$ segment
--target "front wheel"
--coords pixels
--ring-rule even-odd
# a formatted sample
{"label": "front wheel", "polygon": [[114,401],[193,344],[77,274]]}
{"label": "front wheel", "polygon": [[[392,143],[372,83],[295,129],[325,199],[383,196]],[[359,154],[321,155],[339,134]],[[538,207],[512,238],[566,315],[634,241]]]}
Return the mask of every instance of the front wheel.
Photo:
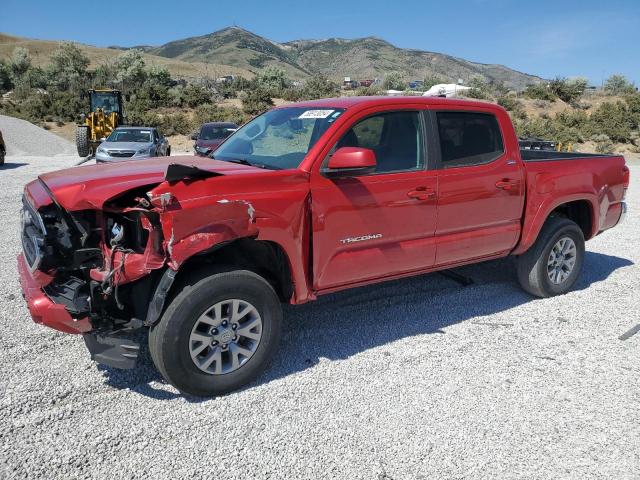
{"label": "front wheel", "polygon": [[548,297],[563,294],[570,290],[578,278],[583,265],[585,250],[585,242],[583,232],[575,222],[562,217],[551,217],[544,225],[534,245],[526,252],[517,259],[517,271],[519,281],[524,290],[538,297]]}
{"label": "front wheel", "polygon": [[150,352],[155,365],[167,381],[183,392],[199,396],[211,396],[223,394],[239,388],[258,377],[269,362],[279,342],[282,314],[280,302],[271,285],[261,277],[249,271],[232,271],[205,276],[201,274],[186,279],[181,290],[169,305],[158,324],[152,327],[149,336]]}

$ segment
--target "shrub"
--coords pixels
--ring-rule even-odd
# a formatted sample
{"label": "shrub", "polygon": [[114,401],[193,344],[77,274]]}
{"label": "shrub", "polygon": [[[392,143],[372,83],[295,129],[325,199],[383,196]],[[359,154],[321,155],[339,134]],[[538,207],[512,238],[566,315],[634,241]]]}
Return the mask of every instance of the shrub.
{"label": "shrub", "polygon": [[300,93],[300,98],[310,100],[324,98],[328,98],[336,96],[339,94],[340,90],[339,86],[334,82],[330,81],[327,77],[320,75],[309,78],[305,83]]}
{"label": "shrub", "polygon": [[521,103],[512,95],[504,95],[497,98],[497,103],[504,108],[509,111],[513,111],[518,109],[522,107]]}
{"label": "shrub", "polygon": [[572,104],[582,96],[587,85],[587,81],[584,79],[579,79],[567,80],[567,79],[558,77],[550,82],[549,87],[552,92],[560,99],[567,103]]}
{"label": "shrub", "polygon": [[524,95],[529,98],[537,100],[542,100],[550,102],[554,102],[556,99],[556,95],[551,91],[549,87],[543,84],[533,84],[527,86],[524,91]]}
{"label": "shrub", "polygon": [[212,122],[232,122],[239,125],[244,123],[247,119],[247,115],[245,114],[239,109],[235,107],[222,107],[215,105],[203,105],[196,108],[193,119],[193,128],[196,129],[200,127],[203,123]]}
{"label": "shrub", "polygon": [[372,85],[368,87],[358,87],[355,91],[355,95],[358,96],[373,96],[380,95],[382,94],[382,90],[380,86],[378,85]]}
{"label": "shrub", "polygon": [[13,84],[11,80],[11,76],[10,69],[6,62],[0,59],[0,92],[10,91],[13,87]]}
{"label": "shrub", "polygon": [[256,78],[256,83],[258,87],[272,94],[272,95],[285,89],[289,86],[291,82],[287,78],[284,70],[276,66],[268,66],[261,72],[260,72]]}
{"label": "shrub", "polygon": [[271,108],[274,104],[269,93],[259,88],[256,88],[243,93],[241,98],[242,100],[243,111],[250,115],[257,115],[262,113]]}
{"label": "shrub", "polygon": [[614,149],[614,145],[610,138],[607,135],[601,134],[593,137],[592,139],[596,144],[596,149],[595,147],[596,152],[605,154],[612,153]]}
{"label": "shrub", "polygon": [[447,80],[443,78],[436,75],[430,75],[426,77],[425,76],[423,87],[425,91],[428,90],[435,85],[446,83],[447,83]]}
{"label": "shrub", "polygon": [[628,80],[624,75],[614,74],[607,79],[604,84],[604,90],[609,94],[615,95],[632,94],[636,92],[637,90],[634,84]]}
{"label": "shrub", "polygon": [[478,99],[485,100],[489,99],[489,97],[488,93],[483,90],[476,88],[471,88],[471,89],[464,92],[462,94],[466,97],[474,99]]}
{"label": "shrub", "polygon": [[161,117],[159,126],[157,125],[165,135],[188,134],[192,131],[192,124],[186,115],[182,113],[178,113],[176,114],[172,114]]}
{"label": "shrub", "polygon": [[631,141],[632,137],[632,131],[634,124],[633,116],[630,113],[625,103],[619,101],[615,103],[607,102],[602,104],[591,114],[589,130],[594,134],[602,134],[606,135],[614,142],[626,143]]}
{"label": "shrub", "polygon": [[385,78],[383,84],[383,88],[386,90],[405,90],[407,87],[407,85],[403,74],[399,72],[390,72]]}
{"label": "shrub", "polygon": [[214,102],[213,101],[213,95],[211,91],[199,85],[189,84],[182,90],[181,95],[181,103],[191,108],[194,108],[200,105]]}

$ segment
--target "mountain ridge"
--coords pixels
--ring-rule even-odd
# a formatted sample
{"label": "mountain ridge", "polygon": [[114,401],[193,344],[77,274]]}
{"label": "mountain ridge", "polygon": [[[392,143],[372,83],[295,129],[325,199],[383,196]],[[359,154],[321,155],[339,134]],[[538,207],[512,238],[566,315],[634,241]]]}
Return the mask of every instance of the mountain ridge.
{"label": "mountain ridge", "polygon": [[474,62],[447,54],[399,47],[380,37],[370,36],[352,39],[334,37],[325,39],[301,39],[284,42],[277,42],[261,36],[240,27],[227,27],[208,34],[171,41],[146,51],[154,55],[188,61],[208,61],[251,70],[273,65],[281,66],[295,79],[314,74],[322,74],[337,80],[347,76],[358,78],[382,78],[391,71],[399,71],[410,79],[420,79],[433,75],[451,81],[457,81],[460,77],[465,82],[475,75],[481,75],[489,81],[501,83],[513,88],[524,88],[527,84],[541,82],[542,78],[512,69],[500,64]]}
{"label": "mountain ridge", "polygon": [[[360,79],[383,78],[393,70],[403,74],[407,80],[420,80],[432,75],[445,81],[456,82],[460,79],[465,83],[478,74],[488,82],[501,83],[510,88],[521,89],[532,83],[543,82],[542,78],[515,70],[500,64],[475,62],[446,54],[416,49],[398,47],[383,38],[372,36],[350,39],[334,37],[323,39],[301,39],[284,42],[277,42],[237,26],[231,26],[207,34],[174,40],[158,46],[142,45],[129,47],[115,46],[104,48],[78,44],[93,55],[91,60],[115,55],[120,51],[139,49],[152,61],[167,65],[176,70],[193,74],[201,71],[228,74],[255,75],[268,66],[272,65],[282,68],[291,79],[303,80],[313,75],[321,74],[339,82],[345,77]],[[10,56],[10,45],[23,43],[27,48],[37,42],[51,44],[55,41],[23,39],[9,34],[0,34],[0,56]]]}

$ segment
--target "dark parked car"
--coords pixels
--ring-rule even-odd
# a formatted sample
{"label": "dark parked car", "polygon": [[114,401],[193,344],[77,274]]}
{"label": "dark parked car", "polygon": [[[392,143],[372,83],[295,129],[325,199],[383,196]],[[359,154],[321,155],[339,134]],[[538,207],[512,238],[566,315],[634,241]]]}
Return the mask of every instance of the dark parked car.
{"label": "dark parked car", "polygon": [[191,138],[195,140],[194,149],[196,155],[207,156],[211,153],[229,136],[238,129],[238,125],[230,122],[211,122],[202,125],[199,132],[193,134]]}

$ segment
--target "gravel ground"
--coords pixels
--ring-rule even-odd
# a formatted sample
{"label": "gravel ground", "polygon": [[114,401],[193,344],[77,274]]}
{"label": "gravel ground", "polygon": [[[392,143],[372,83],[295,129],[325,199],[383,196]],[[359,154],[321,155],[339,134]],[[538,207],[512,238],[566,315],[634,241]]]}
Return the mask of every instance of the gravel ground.
{"label": "gravel ground", "polygon": [[48,156],[56,154],[59,155],[73,155],[76,150],[75,145],[66,140],[27,121],[8,116],[0,115],[0,130],[2,132],[7,149],[7,155],[14,156]]}
{"label": "gravel ground", "polygon": [[284,341],[271,369],[259,380],[242,391],[207,401],[183,397],[162,381],[147,358],[137,371],[119,371],[92,364],[80,337],[61,334],[32,323],[21,297],[14,260],[19,250],[18,214],[21,186],[41,172],[72,165],[77,157],[9,157],[0,174],[0,303],[0,478],[113,478],[161,478],[192,478],[499,479],[520,478],[533,479],[640,478],[640,334],[622,341],[618,337],[639,323],[640,287],[640,168],[632,166],[631,214],[625,224],[589,242],[585,269],[575,292],[548,300],[532,299],[520,290],[508,260],[467,267],[463,272],[474,277],[477,284],[464,288],[436,274],[330,295],[306,306],[286,307]]}

